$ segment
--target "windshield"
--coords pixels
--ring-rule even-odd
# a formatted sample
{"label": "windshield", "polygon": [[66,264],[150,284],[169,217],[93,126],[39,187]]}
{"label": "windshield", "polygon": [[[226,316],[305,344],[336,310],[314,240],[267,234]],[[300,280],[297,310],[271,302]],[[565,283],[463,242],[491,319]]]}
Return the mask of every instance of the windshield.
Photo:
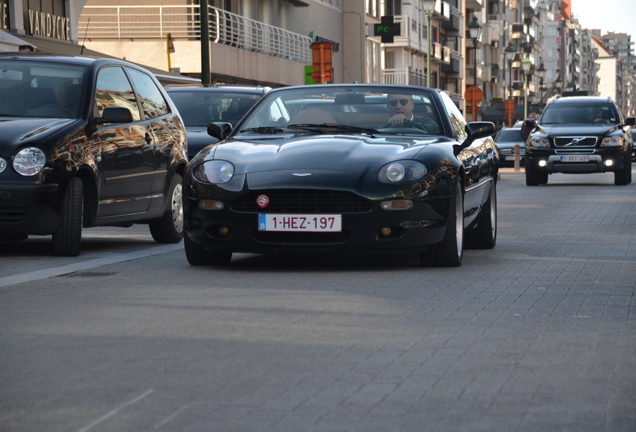
{"label": "windshield", "polygon": [[509,130],[502,130],[497,136],[495,142],[523,142],[523,138],[522,138],[520,129],[511,129]]}
{"label": "windshield", "polygon": [[620,120],[615,108],[612,104],[593,104],[586,105],[580,104],[558,104],[549,105],[541,116],[540,124],[618,124]]}
{"label": "windshield", "polygon": [[172,100],[176,106],[186,126],[201,127],[206,127],[209,123],[222,121],[234,124],[240,120],[243,116],[261,97],[261,93],[249,93],[241,92],[221,91],[211,88],[208,90],[176,90],[168,92]]}
{"label": "windshield", "polygon": [[[239,126],[239,133],[277,133],[281,132],[304,133],[381,133],[412,134],[444,134],[435,100],[430,96],[433,90],[415,87],[365,86],[360,85],[342,86],[317,86],[311,87],[277,89],[269,93],[257,107]],[[399,117],[400,121],[392,120]]]}
{"label": "windshield", "polygon": [[84,79],[87,67],[75,65],[64,65],[59,63],[26,61],[3,59],[0,63],[0,116],[38,117],[43,118],[79,118],[84,89]]}

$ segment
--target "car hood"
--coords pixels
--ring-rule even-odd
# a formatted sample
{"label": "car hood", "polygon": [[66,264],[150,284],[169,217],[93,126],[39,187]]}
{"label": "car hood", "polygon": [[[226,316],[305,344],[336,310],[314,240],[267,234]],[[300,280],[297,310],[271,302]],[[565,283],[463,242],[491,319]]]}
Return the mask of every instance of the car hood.
{"label": "car hood", "polygon": [[188,152],[189,158],[193,157],[201,150],[211,144],[217,143],[219,140],[211,136],[207,132],[207,127],[194,127],[190,126],[186,128],[188,144]]}
{"label": "car hood", "polygon": [[1,143],[2,148],[6,149],[7,147],[14,148],[24,144],[26,142],[40,142],[52,134],[77,121],[76,119],[61,119],[39,118],[4,118],[0,117],[0,128],[2,136]]}
{"label": "car hood", "polygon": [[[376,178],[381,167],[393,161],[414,159],[424,148],[431,148],[431,167],[447,155],[448,151],[443,151],[430,144],[445,142],[449,146],[455,142],[443,137],[425,137],[417,139],[402,137],[378,137],[339,135],[313,135],[288,139],[230,140],[208,148],[199,155],[206,159],[225,160],[233,163],[235,167],[235,175],[244,177],[251,188],[283,187],[286,185],[296,187],[332,187],[338,189],[362,190],[367,188],[369,183],[363,180],[370,178]],[[386,194],[388,190],[375,190],[380,195]],[[367,190],[365,195],[374,195]],[[396,185],[390,185],[391,189],[396,189]],[[376,188],[378,182],[373,182]]]}
{"label": "car hood", "polygon": [[601,124],[597,125],[559,125],[539,124],[539,129],[550,135],[573,135],[577,136],[586,135],[601,135],[606,133],[612,129],[616,128],[616,125]]}

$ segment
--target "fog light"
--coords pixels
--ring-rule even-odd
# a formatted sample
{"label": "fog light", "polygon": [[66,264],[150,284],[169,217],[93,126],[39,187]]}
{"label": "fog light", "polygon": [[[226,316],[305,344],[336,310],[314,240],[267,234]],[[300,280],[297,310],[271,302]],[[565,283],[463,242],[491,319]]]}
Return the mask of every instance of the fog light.
{"label": "fog light", "polygon": [[230,228],[226,226],[223,226],[219,227],[218,231],[221,236],[226,237],[230,234]]}
{"label": "fog light", "polygon": [[200,209],[213,210],[221,210],[224,208],[224,204],[222,201],[214,200],[200,200],[198,205]]}
{"label": "fog light", "polygon": [[604,163],[605,165],[605,166],[609,167],[613,166],[613,160],[609,159],[607,161],[606,159]]}
{"label": "fog light", "polygon": [[543,160],[540,160],[538,163],[538,164],[540,167],[544,167],[547,166],[547,161]]}
{"label": "fog light", "polygon": [[380,230],[380,234],[383,236],[387,237],[391,235],[392,231],[390,227],[382,227]]}
{"label": "fog light", "polygon": [[413,202],[410,200],[390,200],[388,201],[383,201],[381,204],[381,208],[384,210],[407,210],[413,208]]}

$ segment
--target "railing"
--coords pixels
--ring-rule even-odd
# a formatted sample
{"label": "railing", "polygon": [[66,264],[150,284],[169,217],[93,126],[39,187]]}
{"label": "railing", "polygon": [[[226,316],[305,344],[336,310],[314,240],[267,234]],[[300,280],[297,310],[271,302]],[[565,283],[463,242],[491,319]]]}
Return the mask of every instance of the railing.
{"label": "railing", "polygon": [[412,85],[421,86],[426,86],[426,74],[419,72],[410,70],[410,68],[402,68],[398,69],[386,69],[381,72],[381,82],[384,84]]}
{"label": "railing", "polygon": [[[163,39],[169,32],[174,39],[198,40],[201,35],[200,28],[199,7],[190,5],[165,5],[161,6],[85,6],[79,22],[78,33],[81,38],[96,39]],[[233,46],[237,48],[288,59],[306,64],[312,64],[311,38],[234,14],[224,10],[208,6],[210,41],[215,43]]]}

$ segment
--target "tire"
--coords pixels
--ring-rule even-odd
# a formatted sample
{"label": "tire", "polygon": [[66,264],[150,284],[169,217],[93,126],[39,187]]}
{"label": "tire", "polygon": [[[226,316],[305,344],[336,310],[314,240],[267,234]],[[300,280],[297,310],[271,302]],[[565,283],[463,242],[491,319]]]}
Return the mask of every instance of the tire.
{"label": "tire", "polygon": [[534,165],[530,163],[525,167],[526,181],[526,185],[529,186],[538,186],[540,182],[538,170]]}
{"label": "tire", "polygon": [[547,171],[543,170],[542,170],[538,172],[538,176],[539,184],[540,184],[544,185],[548,183],[548,177],[549,175]]}
{"label": "tire", "polygon": [[182,192],[182,177],[175,173],[171,181],[165,213],[160,219],[150,222],[149,226],[152,237],[158,243],[179,243],[183,238],[184,215],[183,211]]}
{"label": "tire", "polygon": [[184,246],[186,257],[190,265],[195,266],[223,266],[227,265],[231,262],[232,254],[231,252],[213,252],[205,250],[205,248],[194,242],[186,235],[184,237]]}
{"label": "tire", "polygon": [[493,186],[491,189],[488,199],[484,205],[480,214],[476,228],[466,233],[466,245],[471,248],[478,249],[490,249],[495,248],[497,236],[497,202],[496,183],[493,182]]}
{"label": "tire", "polygon": [[81,248],[83,205],[83,184],[81,179],[74,177],[68,185],[64,195],[60,212],[60,222],[57,230],[53,233],[52,240],[52,252],[54,256],[80,256]]}
{"label": "tire", "polygon": [[614,185],[628,185],[631,181],[631,164],[628,156],[627,158],[624,158],[624,167],[622,170],[614,172]]}
{"label": "tire", "polygon": [[464,217],[463,196],[462,189],[458,181],[454,187],[450,202],[449,211],[444,239],[439,243],[434,245],[425,252],[420,252],[420,266],[459,267],[463,256],[464,230]]}

